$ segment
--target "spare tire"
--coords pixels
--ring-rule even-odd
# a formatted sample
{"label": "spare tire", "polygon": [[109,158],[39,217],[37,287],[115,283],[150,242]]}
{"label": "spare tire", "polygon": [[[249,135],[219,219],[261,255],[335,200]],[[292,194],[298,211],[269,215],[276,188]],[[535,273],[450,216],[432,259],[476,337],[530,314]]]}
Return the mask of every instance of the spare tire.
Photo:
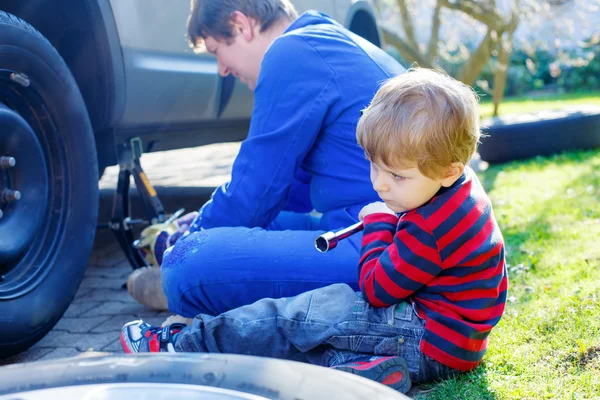
{"label": "spare tire", "polygon": [[182,398],[238,399],[259,400],[269,399],[292,400],[401,400],[410,398],[382,384],[345,372],[298,362],[242,355],[185,353],[156,353],[148,354],[110,356],[94,358],[74,358],[52,361],[21,364],[0,368],[0,395],[16,396],[20,399],[53,400],[87,399]]}
{"label": "spare tire", "polygon": [[0,334],[0,358],[15,354],[27,348],[43,337],[59,320],[71,302],[82,280],[92,248],[96,228],[98,208],[98,174],[94,137],[86,108],[77,85],[64,61],[44,36],[22,20],[0,10],[0,194]]}
{"label": "spare tire", "polygon": [[499,163],[529,158],[537,156],[546,156],[556,154],[568,150],[583,150],[600,148],[600,107],[594,106],[583,106],[581,107],[527,114],[510,115],[503,117],[487,120],[482,123],[482,132],[488,136],[482,137],[478,152],[483,160],[492,163]]}

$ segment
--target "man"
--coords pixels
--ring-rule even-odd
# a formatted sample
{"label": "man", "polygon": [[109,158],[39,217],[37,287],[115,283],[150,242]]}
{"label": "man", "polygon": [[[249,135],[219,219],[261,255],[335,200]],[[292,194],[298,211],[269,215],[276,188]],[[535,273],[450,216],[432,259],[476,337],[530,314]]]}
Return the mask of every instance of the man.
{"label": "man", "polygon": [[[334,283],[346,283],[357,289],[357,271],[361,234],[339,244],[334,255],[316,252],[313,239],[323,232],[348,226],[358,221],[358,211],[378,198],[369,181],[369,164],[356,141],[355,130],[362,109],[367,106],[383,81],[403,72],[404,68],[382,50],[347,30],[328,16],[314,11],[298,16],[289,0],[193,0],[188,26],[189,39],[195,50],[215,54],[222,77],[232,74],[255,92],[255,103],[248,137],[243,143],[233,165],[231,181],[217,189],[209,202],[201,208],[189,231],[165,252],[161,269],[162,285],[170,310],[185,317],[192,317],[200,313],[215,315],[266,297],[290,296]],[[321,215],[306,214],[314,209]],[[145,305],[150,301],[137,298]]]}

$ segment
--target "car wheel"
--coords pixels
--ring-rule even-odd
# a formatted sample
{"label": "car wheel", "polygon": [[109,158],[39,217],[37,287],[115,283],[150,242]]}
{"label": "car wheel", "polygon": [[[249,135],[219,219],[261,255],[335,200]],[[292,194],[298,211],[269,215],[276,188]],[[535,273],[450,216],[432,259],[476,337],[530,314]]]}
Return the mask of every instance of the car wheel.
{"label": "car wheel", "polygon": [[59,320],[73,299],[82,279],[92,247],[97,222],[98,202],[98,172],[94,139],[88,115],[82,97],[74,79],[64,61],[48,41],[30,25],[15,16],[0,11],[0,209],[2,214],[0,225],[0,357],[6,357],[24,350],[43,337]]}
{"label": "car wheel", "polygon": [[549,111],[533,114],[510,115],[484,122],[482,131],[488,137],[482,137],[478,150],[482,160],[492,163],[500,163],[514,160],[525,159],[537,156],[546,156],[559,153],[568,150],[582,150],[600,148],[600,108],[591,106],[583,106],[575,109]]}
{"label": "car wheel", "polygon": [[135,355],[64,359],[55,361],[28,363],[0,368],[0,395],[18,396],[21,400],[36,399],[131,399],[140,398],[169,399],[173,398],[196,399],[246,399],[263,400],[268,399],[291,400],[307,399],[316,400],[401,400],[409,398],[382,384],[345,372],[298,362],[252,356],[225,354],[174,353],[156,353]]}

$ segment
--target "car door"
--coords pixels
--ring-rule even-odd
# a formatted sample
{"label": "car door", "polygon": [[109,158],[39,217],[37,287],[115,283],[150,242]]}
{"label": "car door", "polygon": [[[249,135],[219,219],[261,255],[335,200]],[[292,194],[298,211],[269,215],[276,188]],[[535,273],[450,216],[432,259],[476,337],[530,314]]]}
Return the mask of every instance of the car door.
{"label": "car door", "polygon": [[217,115],[221,83],[219,77],[215,58],[209,54],[195,54],[188,45],[186,38],[186,27],[190,9],[190,0],[110,0],[122,48],[125,72],[126,104],[121,126],[190,123],[191,124],[215,119]]}
{"label": "car door", "polygon": [[[186,38],[186,27],[190,9],[190,0],[171,0],[167,3],[163,0],[110,0],[118,30],[124,58],[126,82],[126,107],[120,126],[186,123],[193,124],[213,120],[237,120],[250,118],[253,106],[253,95],[246,86],[231,77],[223,78],[219,76],[215,57],[207,53],[195,54],[188,45]],[[314,9],[336,17],[335,0],[292,0],[299,13]]]}

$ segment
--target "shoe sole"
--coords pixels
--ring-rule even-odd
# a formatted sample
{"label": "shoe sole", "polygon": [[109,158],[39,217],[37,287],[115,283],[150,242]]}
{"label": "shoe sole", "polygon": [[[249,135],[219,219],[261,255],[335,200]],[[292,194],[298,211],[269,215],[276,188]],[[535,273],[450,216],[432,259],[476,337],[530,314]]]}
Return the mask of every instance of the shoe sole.
{"label": "shoe sole", "polygon": [[126,354],[132,354],[136,352],[132,349],[132,348],[130,340],[126,338],[125,334],[126,332],[128,337],[129,335],[128,329],[129,325],[140,322],[136,320],[126,324],[121,330],[120,333],[120,342],[122,346],[123,350]]}
{"label": "shoe sole", "polygon": [[123,350],[126,354],[131,354],[134,352],[129,348],[128,343],[128,342],[125,337],[122,331],[121,330],[120,337],[120,342],[122,346]]}
{"label": "shoe sole", "polygon": [[386,357],[369,363],[355,366],[348,365],[333,368],[338,370],[350,373],[381,383],[402,393],[407,393],[411,387],[411,382],[409,378],[409,373],[406,361],[400,357]]}

